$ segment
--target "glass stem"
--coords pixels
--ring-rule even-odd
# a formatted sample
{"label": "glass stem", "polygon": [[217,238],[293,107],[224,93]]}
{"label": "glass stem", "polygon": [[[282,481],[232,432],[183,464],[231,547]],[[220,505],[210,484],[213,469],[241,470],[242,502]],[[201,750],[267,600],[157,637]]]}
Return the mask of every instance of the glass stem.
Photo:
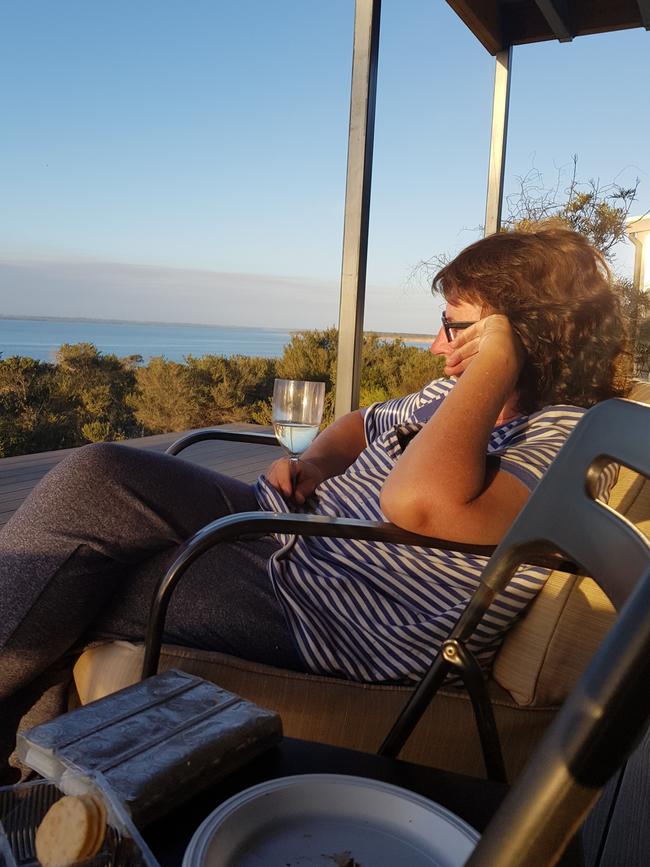
{"label": "glass stem", "polygon": [[299,454],[290,454],[290,469],[291,489],[292,495],[295,491],[296,485],[297,471],[298,467],[297,466],[299,459]]}

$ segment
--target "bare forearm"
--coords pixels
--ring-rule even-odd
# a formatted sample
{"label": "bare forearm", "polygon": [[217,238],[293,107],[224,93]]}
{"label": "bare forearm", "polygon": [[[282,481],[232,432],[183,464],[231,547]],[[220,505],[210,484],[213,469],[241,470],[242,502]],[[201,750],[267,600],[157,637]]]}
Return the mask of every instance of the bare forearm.
{"label": "bare forearm", "polygon": [[501,410],[516,398],[515,388],[523,360],[521,347],[504,317],[492,316],[468,329],[466,338],[453,341],[459,347],[447,359],[446,370],[460,371],[460,378],[444,402],[402,455],[385,482],[381,496],[382,511],[389,520],[411,531],[472,543],[497,543],[526,500],[528,493],[524,485],[512,476],[487,463],[487,450],[490,436]]}
{"label": "bare forearm", "polygon": [[422,467],[429,467],[433,470],[426,477],[427,498],[432,506],[450,506],[469,503],[482,493],[486,479],[486,453],[489,438],[499,413],[516,383],[518,369],[510,357],[498,347],[486,349],[467,370],[439,409],[397,463],[386,484],[389,490],[394,486],[402,491],[412,488],[421,489],[423,480]]}
{"label": "bare forearm", "polygon": [[318,466],[323,475],[323,479],[337,475],[345,471],[356,459],[366,444],[363,417],[360,411],[354,411],[343,416],[328,427],[318,436],[302,456],[302,460],[310,462]]}

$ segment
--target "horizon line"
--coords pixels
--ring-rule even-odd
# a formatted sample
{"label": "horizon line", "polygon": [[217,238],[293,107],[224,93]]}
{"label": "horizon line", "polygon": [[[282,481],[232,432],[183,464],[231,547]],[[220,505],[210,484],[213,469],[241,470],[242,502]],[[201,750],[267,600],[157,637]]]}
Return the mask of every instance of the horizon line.
{"label": "horizon line", "polygon": [[[219,323],[204,323],[169,321],[153,320],[139,320],[93,317],[76,317],[68,316],[5,314],[0,313],[0,321],[7,320],[51,321],[60,322],[80,322],[118,324],[182,326],[206,328],[212,327],[225,328],[236,330],[252,330],[291,334],[297,334],[305,331],[322,330],[335,326],[326,326],[322,328],[291,328],[287,329],[261,326],[226,325]],[[374,333],[380,336],[389,336],[393,335],[397,337],[407,336],[411,338],[431,340],[432,336],[426,333],[420,333],[389,331],[380,331],[376,329],[364,329],[364,333]]]}

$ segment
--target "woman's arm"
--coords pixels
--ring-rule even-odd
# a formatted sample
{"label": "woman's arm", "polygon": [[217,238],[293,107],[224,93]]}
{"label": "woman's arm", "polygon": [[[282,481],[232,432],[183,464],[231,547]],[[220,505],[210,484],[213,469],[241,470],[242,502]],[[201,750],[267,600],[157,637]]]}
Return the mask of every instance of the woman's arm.
{"label": "woman's arm", "polygon": [[495,544],[501,539],[528,497],[528,491],[524,484],[508,473],[498,471],[487,458],[488,441],[500,412],[512,397],[524,359],[523,350],[506,317],[492,314],[462,333],[452,342],[453,352],[447,359],[446,373],[461,377],[441,406],[413,440],[390,474],[382,489],[381,508],[387,519],[410,531],[476,544]]}
{"label": "woman's arm", "polygon": [[366,445],[363,414],[361,410],[356,410],[345,415],[321,432],[302,456],[295,469],[295,478],[292,483],[289,460],[285,458],[275,461],[269,468],[266,474],[269,481],[286,499],[293,499],[297,504],[302,504],[321,482],[328,478],[343,473],[356,459]]}

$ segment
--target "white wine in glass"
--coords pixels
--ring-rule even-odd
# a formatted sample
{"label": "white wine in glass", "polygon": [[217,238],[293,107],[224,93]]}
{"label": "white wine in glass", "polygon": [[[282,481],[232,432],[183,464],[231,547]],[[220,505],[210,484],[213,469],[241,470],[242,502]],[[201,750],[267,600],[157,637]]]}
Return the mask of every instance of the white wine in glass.
{"label": "white wine in glass", "polygon": [[291,471],[292,480],[295,479],[295,466],[300,456],[309,446],[317,434],[322,419],[325,393],[325,382],[276,379],[274,384],[272,418],[275,434],[289,456],[292,464]]}

